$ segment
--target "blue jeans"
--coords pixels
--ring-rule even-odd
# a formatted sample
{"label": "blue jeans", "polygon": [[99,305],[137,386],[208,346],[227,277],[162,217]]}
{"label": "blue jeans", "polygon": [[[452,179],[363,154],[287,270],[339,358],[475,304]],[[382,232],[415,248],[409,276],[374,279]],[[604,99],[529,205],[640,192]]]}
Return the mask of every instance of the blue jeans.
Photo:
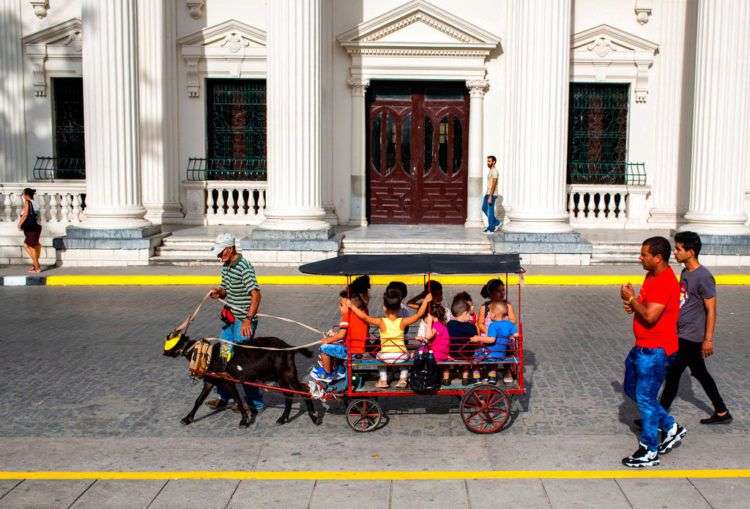
{"label": "blue jeans", "polygon": [[[255,334],[255,322],[253,325],[252,336],[248,337],[242,335],[241,330],[241,320],[236,320],[233,324],[223,326],[219,334],[219,338],[238,344],[249,342]],[[246,401],[248,405],[253,405],[256,409],[261,410],[265,407],[261,391],[257,388],[243,385]],[[232,399],[231,393],[223,387],[216,386],[216,390],[220,398],[225,401]]]}
{"label": "blue jeans", "polygon": [[492,204],[489,203],[490,196],[485,194],[483,201],[482,209],[483,213],[487,216],[488,222],[488,230],[493,231],[502,224],[495,216],[495,204],[498,197],[492,197]]}
{"label": "blue jeans", "polygon": [[665,411],[658,400],[658,392],[665,378],[667,361],[667,357],[663,348],[649,348],[633,347],[625,360],[625,376],[623,384],[625,394],[636,402],[639,411],[643,422],[640,440],[650,451],[656,451],[659,444],[659,429],[667,431],[674,425],[675,419]]}

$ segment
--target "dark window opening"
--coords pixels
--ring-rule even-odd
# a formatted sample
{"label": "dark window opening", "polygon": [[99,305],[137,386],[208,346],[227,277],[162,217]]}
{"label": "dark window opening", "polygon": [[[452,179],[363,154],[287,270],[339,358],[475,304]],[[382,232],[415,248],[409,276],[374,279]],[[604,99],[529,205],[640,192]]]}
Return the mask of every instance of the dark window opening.
{"label": "dark window opening", "polygon": [[627,144],[629,84],[612,84],[570,83],[568,150],[568,168],[567,177],[568,183],[611,184],[623,184],[629,182],[633,169],[640,169],[644,165],[630,164],[627,158]]}
{"label": "dark window opening", "polygon": [[266,80],[208,79],[207,84],[207,157],[205,163],[205,179],[214,180],[264,180],[266,176]]}
{"label": "dark window opening", "polygon": [[85,151],[84,128],[83,91],[82,78],[72,77],[66,78],[51,78],[53,108],[54,142],[54,158],[40,157],[35,168],[43,167],[48,175],[34,175],[39,178],[76,179],[85,179]]}

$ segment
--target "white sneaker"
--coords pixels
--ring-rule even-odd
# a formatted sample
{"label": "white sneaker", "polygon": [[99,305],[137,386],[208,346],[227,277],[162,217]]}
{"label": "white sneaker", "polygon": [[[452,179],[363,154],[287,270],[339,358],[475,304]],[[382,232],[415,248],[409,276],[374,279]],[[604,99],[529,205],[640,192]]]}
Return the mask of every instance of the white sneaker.
{"label": "white sneaker", "polygon": [[644,444],[640,443],[637,451],[630,456],[622,459],[623,465],[633,468],[640,468],[660,465],[659,454],[657,451],[648,451],[647,447]]}
{"label": "white sneaker", "polygon": [[659,454],[665,454],[671,451],[671,449],[680,443],[686,434],[687,430],[682,425],[681,427],[676,421],[666,434],[665,437],[659,445],[658,450]]}

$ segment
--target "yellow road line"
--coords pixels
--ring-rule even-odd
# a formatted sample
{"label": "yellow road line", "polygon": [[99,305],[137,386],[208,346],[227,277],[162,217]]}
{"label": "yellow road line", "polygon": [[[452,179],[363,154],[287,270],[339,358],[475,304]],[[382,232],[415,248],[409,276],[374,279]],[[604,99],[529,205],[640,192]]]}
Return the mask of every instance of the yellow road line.
{"label": "yellow road line", "polygon": [[253,480],[257,481],[294,480],[370,481],[427,480],[505,479],[634,479],[701,478],[750,478],[750,469],[704,469],[676,470],[645,469],[641,470],[512,470],[446,471],[0,471],[0,480],[195,480]]}
{"label": "yellow road line", "polygon": [[[51,286],[88,286],[111,285],[154,286],[189,285],[218,285],[220,276],[210,275],[54,275],[46,277],[46,285]],[[525,284],[531,286],[613,286],[628,283],[639,284],[644,278],[643,273],[626,275],[584,274],[576,275],[557,275],[531,274],[525,276]],[[344,285],[347,278],[340,276],[301,275],[259,275],[258,280],[260,285]],[[447,285],[482,285],[495,275],[441,275],[437,274],[432,277]],[[393,280],[398,280],[410,285],[421,285],[425,279],[420,275],[371,276],[371,282],[375,285],[384,285]],[[718,285],[733,285],[750,286],[750,274],[721,274],[714,276]],[[512,275],[508,277],[508,284],[517,284],[518,276]]]}

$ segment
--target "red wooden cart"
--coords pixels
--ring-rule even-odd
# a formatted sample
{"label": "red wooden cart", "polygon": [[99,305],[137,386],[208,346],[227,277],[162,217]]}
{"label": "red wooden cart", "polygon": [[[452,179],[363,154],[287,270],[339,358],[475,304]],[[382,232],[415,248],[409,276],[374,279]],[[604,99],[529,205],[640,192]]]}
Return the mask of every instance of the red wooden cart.
{"label": "red wooden cart", "polygon": [[[498,372],[510,371],[514,382],[507,384],[500,380],[496,385],[484,382],[467,385],[453,382],[431,393],[438,396],[460,397],[460,415],[467,429],[476,433],[497,433],[507,425],[511,412],[511,398],[525,393],[521,277],[513,283],[517,290],[514,299],[506,297],[515,309],[518,332],[517,339],[510,342],[504,360],[491,360],[457,351],[449,352],[455,360],[440,363],[441,367],[462,371],[486,370],[498,368]],[[301,273],[346,276],[349,282],[358,275],[423,274],[427,282],[433,274],[497,274],[509,289],[509,274],[523,274],[518,254],[482,255],[417,254],[413,255],[346,255],[300,266]],[[348,355],[346,361],[346,388],[339,392],[327,392],[322,399],[341,397],[346,401],[346,416],[348,425],[356,432],[369,432],[382,427],[384,411],[381,402],[385,398],[410,397],[420,395],[409,389],[376,388],[372,375],[384,364],[375,357],[380,344],[369,341],[364,355]],[[394,367],[408,366],[412,363],[406,359],[418,345],[412,344],[404,354],[405,362],[388,365]]]}

